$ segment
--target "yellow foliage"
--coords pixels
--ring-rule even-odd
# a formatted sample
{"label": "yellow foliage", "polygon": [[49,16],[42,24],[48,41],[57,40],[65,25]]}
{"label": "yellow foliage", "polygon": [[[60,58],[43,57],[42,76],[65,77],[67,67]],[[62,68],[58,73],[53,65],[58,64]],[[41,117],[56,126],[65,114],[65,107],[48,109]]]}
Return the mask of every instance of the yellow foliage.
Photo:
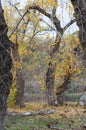
{"label": "yellow foliage", "polygon": [[27,56],[28,55],[28,51],[26,47],[24,46],[20,46],[19,48],[19,52],[20,56]]}
{"label": "yellow foliage", "polygon": [[16,63],[15,61],[13,65],[15,66],[13,67],[17,69],[22,68],[22,64],[20,62],[16,61]]}
{"label": "yellow foliage", "polygon": [[56,0],[47,0],[48,5],[52,6],[54,6],[52,7],[57,6],[57,4]]}
{"label": "yellow foliage", "polygon": [[69,35],[70,36],[66,39],[64,39],[65,45],[65,47],[61,50],[61,54],[56,56],[58,57],[57,60],[57,66],[56,70],[55,79],[59,79],[59,78],[64,76],[68,73],[66,72],[70,72],[72,74],[76,74],[76,75],[80,74],[82,70],[81,71],[82,64],[80,60],[79,62],[79,58],[77,54],[74,54],[74,49],[78,47],[79,46],[80,48],[80,45],[79,40],[77,36]]}

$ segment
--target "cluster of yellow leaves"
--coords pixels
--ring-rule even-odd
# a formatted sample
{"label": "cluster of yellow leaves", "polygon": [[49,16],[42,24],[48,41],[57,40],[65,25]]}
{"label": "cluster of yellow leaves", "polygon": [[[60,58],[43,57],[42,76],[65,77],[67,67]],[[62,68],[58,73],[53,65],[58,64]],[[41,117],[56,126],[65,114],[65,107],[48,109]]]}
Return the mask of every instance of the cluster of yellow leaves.
{"label": "cluster of yellow leaves", "polygon": [[22,64],[20,62],[16,61],[15,61],[13,65],[15,69],[19,69],[22,68]]}
{"label": "cluster of yellow leaves", "polygon": [[42,8],[46,8],[44,9],[48,8],[47,9],[50,7],[57,7],[58,5],[58,4],[57,0],[39,0],[41,1],[37,0],[36,0],[36,4]]}
{"label": "cluster of yellow leaves", "polygon": [[67,73],[68,72],[72,74],[77,74],[77,75],[81,73],[81,69],[82,65],[81,61],[79,61],[79,58],[77,54],[74,54],[74,48],[75,48],[79,45],[80,47],[79,41],[77,36],[70,35],[69,38],[64,40],[65,43],[65,47],[61,50],[60,54],[61,53],[56,60],[57,60],[57,65],[55,78],[58,79],[61,77],[65,76]]}
{"label": "cluster of yellow leaves", "polygon": [[55,0],[47,0],[48,5],[55,7],[57,7],[57,1]]}
{"label": "cluster of yellow leaves", "polygon": [[28,51],[26,46],[20,46],[19,48],[19,52],[20,56],[27,56],[28,55]]}

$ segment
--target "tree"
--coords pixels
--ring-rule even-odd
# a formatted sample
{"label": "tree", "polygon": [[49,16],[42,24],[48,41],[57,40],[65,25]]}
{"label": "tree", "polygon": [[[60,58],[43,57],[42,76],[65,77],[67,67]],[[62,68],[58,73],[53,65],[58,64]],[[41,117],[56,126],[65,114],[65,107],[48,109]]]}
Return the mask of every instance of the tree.
{"label": "tree", "polygon": [[71,81],[71,80],[74,76],[76,81],[76,77],[79,76],[79,75],[81,72],[82,65],[80,61],[78,60],[80,59],[79,56],[78,56],[81,49],[80,49],[81,47],[79,41],[78,36],[75,35],[74,37],[74,34],[70,34],[67,39],[67,37],[64,38],[64,41],[65,45],[61,50],[60,48],[59,55],[57,53],[57,65],[55,75],[55,80],[59,81],[59,79],[61,83],[58,86],[58,82],[55,86],[57,98],[59,104],[62,104],[64,102],[63,97],[66,91],[67,94],[68,90],[68,85]]}
{"label": "tree", "polygon": [[42,5],[40,4],[39,6],[35,4],[34,5],[29,7],[29,10],[36,10],[40,12],[42,14],[49,18],[52,22],[55,28],[57,34],[54,46],[52,50],[52,53],[50,55],[50,60],[48,65],[48,69],[46,75],[46,93],[49,106],[50,105],[54,105],[55,103],[54,91],[55,75],[56,63],[54,61],[56,57],[56,53],[59,52],[59,49],[62,38],[63,35],[65,30],[72,24],[75,22],[75,19],[74,19],[71,21],[63,28],[61,26],[60,20],[58,19],[56,15],[57,1],[54,0],[52,1],[49,0],[47,3],[48,4],[47,9],[52,5],[52,9],[53,8],[51,12],[51,14],[47,12],[45,11],[47,10],[45,10],[40,7]]}
{"label": "tree", "polygon": [[8,29],[7,25],[5,21],[4,14],[4,10],[2,9],[1,0],[0,1],[0,130],[2,130],[3,123],[5,114],[6,114],[7,102],[8,96],[10,91],[10,87],[12,83],[12,76],[11,72],[12,64],[12,59],[10,55],[10,40],[9,40],[7,35]]}
{"label": "tree", "polygon": [[[74,15],[76,19],[77,24],[79,28],[79,35],[80,43],[82,47],[83,51],[82,58],[82,62],[85,70],[86,68],[86,14],[85,16],[86,12],[86,1],[84,0],[79,0],[81,1],[75,0],[71,0],[71,2],[74,8],[74,12],[75,11]],[[86,92],[84,92],[84,94],[81,96],[85,97],[83,95],[86,95]],[[81,97],[80,99],[82,99]]]}
{"label": "tree", "polygon": [[[29,19],[25,20],[20,12],[16,6],[17,5],[14,5],[9,2],[12,7],[12,9],[11,7],[9,11],[7,7],[7,9],[6,12],[8,21],[7,22],[9,23],[7,24],[12,26],[13,20],[15,21],[14,23],[15,23],[15,26],[17,22],[16,21],[21,21],[19,19],[21,16],[22,18],[21,22],[22,23],[18,22],[16,29],[14,30],[13,31],[9,37],[10,39],[11,37],[11,42],[12,40],[14,44],[12,44],[12,49],[11,47],[12,52],[13,64],[14,69],[13,70],[14,72],[12,73],[15,73],[15,81],[14,81],[16,85],[16,89],[15,100],[15,105],[19,106],[20,108],[24,107],[24,89],[25,87],[23,74],[22,69],[22,65],[21,60],[22,58],[20,57],[19,50],[20,46],[22,47],[23,42],[27,27]],[[15,16],[13,17],[12,13],[13,15],[14,11],[16,12],[17,10],[18,15],[19,13],[18,18]],[[23,33],[22,35],[19,31],[20,29]],[[10,31],[10,26],[9,29]],[[25,14],[27,14],[26,12]]]}

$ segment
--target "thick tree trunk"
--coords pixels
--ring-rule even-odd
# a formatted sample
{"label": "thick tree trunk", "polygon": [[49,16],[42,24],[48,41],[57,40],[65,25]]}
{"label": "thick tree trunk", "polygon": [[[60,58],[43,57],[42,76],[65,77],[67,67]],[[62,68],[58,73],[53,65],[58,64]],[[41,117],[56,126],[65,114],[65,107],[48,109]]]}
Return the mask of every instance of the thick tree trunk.
{"label": "thick tree trunk", "polygon": [[48,65],[48,69],[46,75],[46,93],[47,97],[48,105],[55,105],[55,98],[54,91],[55,77],[56,63],[55,62],[56,54],[59,49],[60,44],[61,40],[59,37],[60,36],[58,36],[55,42],[56,43],[50,56],[51,56],[51,57],[50,61]]}
{"label": "thick tree trunk", "polygon": [[[74,15],[76,19],[77,24],[79,28],[79,37],[81,45],[83,50],[82,59],[84,69],[86,70],[86,0],[71,0],[72,4],[74,8],[75,13],[74,14]],[[83,94],[82,96],[84,96],[86,92],[84,93]],[[81,96],[80,99],[82,99]]]}
{"label": "thick tree trunk", "polygon": [[[15,79],[16,77],[15,81],[16,79],[16,105],[20,107],[20,108],[24,107],[24,80],[22,72],[22,68],[20,67],[16,68],[15,67],[16,74]],[[20,63],[20,57],[18,51],[18,45],[16,44],[14,44],[14,47],[12,49],[13,61],[16,62]]]}
{"label": "thick tree trunk", "polygon": [[[84,52],[86,51],[86,1],[84,0],[78,0],[80,1],[76,0],[71,0],[72,4],[73,4],[74,10],[75,11],[74,15],[76,19],[77,24],[79,28],[79,37],[81,45],[83,49],[83,53]],[[85,61],[86,63],[85,59],[86,61],[86,54],[85,56],[86,53],[84,53],[83,57],[83,61]]]}
{"label": "thick tree trunk", "polygon": [[70,81],[71,75],[69,72],[65,75],[63,84],[59,87],[57,89],[57,94],[56,92],[57,97],[57,101],[59,105],[63,105],[64,101],[63,96],[64,98],[63,94],[64,96],[64,93],[67,89],[67,87]]}
{"label": "thick tree trunk", "polygon": [[54,89],[55,75],[55,70],[56,66],[54,65],[52,64],[54,63],[49,63],[48,68],[46,75],[46,93],[47,97],[48,105],[54,105],[55,99],[54,93]]}
{"label": "thick tree trunk", "polygon": [[7,34],[8,28],[7,30],[7,25],[4,18],[4,13],[2,12],[4,12],[1,6],[1,0],[0,2],[0,130],[2,130],[3,123],[5,114],[6,114],[7,102],[8,96],[10,91],[10,87],[12,82],[12,75],[10,71],[12,67],[12,60],[10,54],[10,42],[7,36]]}

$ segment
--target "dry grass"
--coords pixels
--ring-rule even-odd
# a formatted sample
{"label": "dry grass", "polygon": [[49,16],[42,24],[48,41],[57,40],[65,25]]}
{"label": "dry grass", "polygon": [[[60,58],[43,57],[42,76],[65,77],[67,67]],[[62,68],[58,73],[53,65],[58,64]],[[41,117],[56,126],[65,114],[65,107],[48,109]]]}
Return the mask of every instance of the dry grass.
{"label": "dry grass", "polygon": [[[36,130],[35,128],[37,128],[37,130],[47,130],[51,130],[49,129],[47,124],[51,124],[59,128],[61,128],[65,130],[74,130],[74,129],[79,127],[82,124],[86,122],[86,108],[82,107],[77,107],[76,108],[75,103],[70,105],[66,105],[57,107],[54,106],[50,107],[46,104],[42,104],[38,103],[40,104],[32,103],[27,103],[26,105],[25,103],[25,108],[21,109],[17,107],[12,108],[8,108],[8,111],[13,112],[13,111],[20,112],[34,112],[42,110],[47,110],[45,111],[49,110],[54,109],[56,110],[55,114],[47,115],[43,116],[39,115],[30,117],[22,117],[18,116],[12,117],[7,117],[6,121],[5,122],[5,128],[13,130],[34,130],[34,129]],[[8,128],[7,127],[8,125]]]}

